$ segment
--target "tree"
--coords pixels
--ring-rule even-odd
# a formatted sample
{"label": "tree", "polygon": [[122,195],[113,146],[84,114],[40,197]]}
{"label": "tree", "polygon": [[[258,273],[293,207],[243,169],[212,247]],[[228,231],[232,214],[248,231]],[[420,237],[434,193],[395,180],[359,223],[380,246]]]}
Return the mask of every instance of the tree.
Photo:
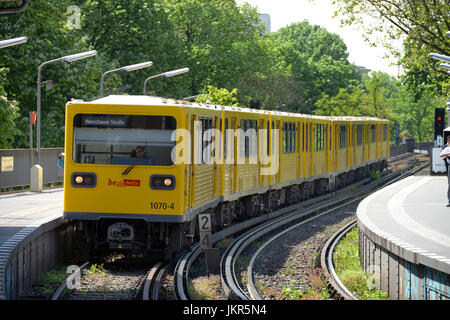
{"label": "tree", "polygon": [[324,97],[316,102],[317,109],[315,111],[315,115],[342,116],[365,116],[364,111],[362,107],[362,99],[365,92],[360,88],[353,88],[353,91],[351,92],[346,88],[340,88],[339,92],[336,96],[332,97],[324,93]]}
{"label": "tree", "polygon": [[264,69],[264,57],[267,57],[263,41],[260,36],[262,29],[258,15],[255,9],[246,4],[238,7],[234,0],[193,0],[177,1],[165,0],[170,19],[174,25],[177,36],[183,43],[184,59],[191,70],[188,76],[190,81],[189,86],[192,95],[196,94],[209,84],[219,88],[234,88],[238,82],[244,79],[249,75]]}
{"label": "tree", "polygon": [[[445,35],[446,31],[450,31],[450,13],[448,1],[400,0],[333,0],[333,4],[338,4],[338,9],[335,14],[342,17],[341,22],[347,25],[359,24],[362,28],[366,37],[374,46],[381,42],[386,47],[397,57],[401,54],[392,46],[393,40],[403,40],[404,46],[404,56],[402,60],[404,67],[407,71],[406,78],[413,76],[408,82],[416,82],[418,73],[428,72],[429,76],[427,80],[429,84],[437,85],[439,90],[444,86],[449,86],[448,76],[445,71],[427,55],[431,52],[450,55],[450,38]],[[378,32],[384,35],[384,39],[370,39],[373,34]],[[375,23],[368,23],[367,15],[374,19]]]}
{"label": "tree", "polygon": [[366,116],[371,116],[386,119],[392,118],[392,110],[393,106],[392,97],[395,93],[397,89],[396,86],[397,80],[386,73],[382,72],[371,72],[369,76],[366,75],[363,79],[362,85],[366,92],[366,93],[362,98],[362,107]]}
{"label": "tree", "polygon": [[359,75],[352,64],[347,61],[348,55],[346,45],[338,35],[330,33],[325,29],[319,26],[312,26],[306,21],[299,23],[294,23],[269,36],[274,43],[278,64],[290,72],[290,76],[295,84],[294,99],[287,104],[287,110],[296,112],[311,113],[315,108],[315,103],[325,94],[329,96],[334,96],[338,94],[340,88],[344,88],[351,84],[355,80],[359,79]]}
{"label": "tree", "polygon": [[237,97],[237,90],[236,88],[230,91],[226,89],[222,88],[218,88],[208,85],[204,93],[196,99],[196,102],[215,104],[226,106],[237,106],[239,105]]}
{"label": "tree", "polygon": [[[26,11],[19,14],[0,16],[0,33],[4,39],[13,38],[19,34],[28,36],[29,40],[26,44],[0,50],[0,66],[7,66],[9,70],[3,83],[8,101],[16,101],[20,114],[16,121],[16,125],[20,133],[14,136],[13,147],[28,147],[28,117],[30,111],[36,111],[36,90],[37,70],[39,65],[46,61],[67,55],[85,51],[90,49],[78,34],[76,29],[70,29],[67,24],[69,15],[68,9],[72,3],[68,0],[55,1],[45,0],[31,1]],[[41,141],[41,147],[60,146],[64,145],[64,123],[65,103],[72,98],[91,99],[98,95],[98,82],[100,78],[103,64],[108,64],[100,57],[70,63],[60,62],[48,65],[43,70],[42,75],[43,81],[52,79],[55,87],[52,91],[42,90]]]}
{"label": "tree", "polygon": [[437,95],[433,92],[432,87],[428,85],[427,88],[423,88],[422,93],[417,100],[415,96],[415,93],[405,86],[400,87],[398,93],[395,94],[395,101],[394,114],[396,115],[395,119],[399,124],[402,129],[403,133],[407,132],[409,136],[415,138],[418,142],[429,141],[433,141],[434,125],[434,112],[435,108],[442,107],[445,103],[445,98]]}
{"label": "tree", "polygon": [[[2,85],[0,85],[0,149],[7,149],[12,148],[12,143],[14,139],[14,136],[20,132],[16,128],[15,120],[19,117],[19,109],[16,102],[12,101],[8,101],[6,97],[6,93]],[[0,69],[0,77],[4,77],[6,73],[5,70]]]}
{"label": "tree", "polygon": [[[149,76],[184,67],[190,67],[183,58],[181,41],[177,38],[172,24],[168,18],[168,12],[162,0],[151,1],[141,0],[85,0],[81,8],[82,15],[80,37],[85,36],[87,44],[105,55],[109,61],[116,61],[117,66],[124,66],[147,61],[154,61],[153,65],[149,68],[128,73],[124,72],[116,73],[114,79],[109,76],[104,80],[115,79],[123,79],[123,85],[132,86],[127,92],[134,94],[142,94],[144,80]],[[168,79],[164,78],[152,80],[149,84],[150,89],[160,95],[181,96],[190,95],[186,84],[185,75]],[[106,82],[106,87],[111,87],[110,83]]]}

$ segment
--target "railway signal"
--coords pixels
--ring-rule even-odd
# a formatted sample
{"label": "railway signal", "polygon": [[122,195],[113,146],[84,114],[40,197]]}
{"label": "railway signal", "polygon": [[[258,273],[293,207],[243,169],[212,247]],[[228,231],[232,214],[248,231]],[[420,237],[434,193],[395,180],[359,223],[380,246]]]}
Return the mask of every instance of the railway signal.
{"label": "railway signal", "polygon": [[445,109],[443,108],[436,108],[435,111],[435,132],[434,136],[435,140],[439,138],[436,137],[440,136],[442,139],[443,135],[443,132],[445,128]]}

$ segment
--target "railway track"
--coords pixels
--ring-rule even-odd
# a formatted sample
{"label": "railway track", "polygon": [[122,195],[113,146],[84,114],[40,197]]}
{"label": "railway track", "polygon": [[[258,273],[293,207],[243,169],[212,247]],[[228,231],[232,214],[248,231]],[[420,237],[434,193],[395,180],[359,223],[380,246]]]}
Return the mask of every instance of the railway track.
{"label": "railway track", "polygon": [[[236,225],[213,235],[213,243],[232,235],[259,224],[258,226],[238,237],[222,256],[221,271],[222,285],[226,296],[231,299],[262,299],[252,280],[253,264],[260,252],[274,240],[287,232],[333,211],[339,206],[347,205],[351,200],[356,201],[366,196],[369,192],[403,178],[416,171],[412,171],[419,161],[417,156],[409,157],[399,157],[391,162],[390,166],[397,166],[398,170],[364,187],[361,187],[369,181],[364,181],[344,188],[337,193],[335,198],[320,197],[303,202],[302,207],[307,207],[299,211],[299,205],[288,207],[269,214],[268,217],[258,217],[262,221],[256,222],[247,221],[247,227]],[[253,256],[247,270],[247,287],[243,288],[240,284],[239,278],[236,274],[236,269],[235,265],[240,255],[251,243],[267,234],[283,227],[285,225],[291,225],[289,229],[282,231],[267,241]],[[178,264],[175,272],[176,284],[175,289],[177,298],[184,300],[192,299],[188,289],[189,269],[193,262],[201,253],[199,246],[195,246],[189,254],[184,257],[184,262]],[[423,168],[426,164],[420,166],[419,169]],[[406,167],[401,164],[407,162]]]}
{"label": "railway track", "polygon": [[[279,236],[300,225],[332,211],[335,206],[346,203],[353,197],[363,194],[364,185],[369,184],[370,178],[368,178],[337,191],[333,194],[328,194],[288,207],[233,225],[214,234],[212,239],[213,243],[237,234],[242,233],[227,250],[223,256],[221,264],[222,284],[227,297],[233,299],[262,299],[252,281],[253,264],[260,252]],[[51,299],[81,299],[85,300],[126,299],[158,300],[161,286],[164,276],[170,272],[171,263],[156,262],[150,269],[135,270],[133,277],[137,279],[132,286],[125,286],[126,294],[118,288],[117,292],[123,292],[117,297],[108,292],[94,289],[90,291],[82,289],[71,297],[66,294],[72,290],[67,290],[67,283],[73,282],[76,274],[89,274],[88,270],[92,268],[92,264],[85,263],[78,271],[73,273],[68,280],[59,287]],[[182,254],[178,260],[173,262],[175,266],[173,283],[175,298],[181,300],[191,300],[192,296],[189,290],[189,271],[192,265],[202,252],[197,242],[189,251]],[[247,269],[247,286],[243,288],[239,283],[235,270],[235,263],[239,256],[248,245],[270,232],[281,228],[289,223],[291,227],[274,236],[255,253]],[[402,156],[390,161],[389,165],[392,171],[399,170],[372,183],[374,185],[386,185],[389,180],[402,178],[401,172],[407,171],[418,162],[418,156]],[[110,278],[116,275],[109,275]]]}
{"label": "railway track", "polygon": [[87,262],[80,267],[74,268],[72,273],[59,287],[52,296],[51,300],[158,300],[163,276],[168,272],[171,263],[163,262],[157,262],[148,270],[142,267],[125,267],[125,271],[121,265],[115,270],[106,270],[100,265]]}

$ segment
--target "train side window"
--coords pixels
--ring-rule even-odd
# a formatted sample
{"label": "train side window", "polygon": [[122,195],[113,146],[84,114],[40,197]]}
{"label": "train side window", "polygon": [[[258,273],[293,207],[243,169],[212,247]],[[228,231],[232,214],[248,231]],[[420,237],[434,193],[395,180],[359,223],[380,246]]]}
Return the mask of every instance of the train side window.
{"label": "train side window", "polygon": [[308,152],[309,152],[309,131],[308,127],[309,127],[308,123],[306,123],[305,134],[305,151]]}
{"label": "train side window", "polygon": [[387,124],[383,124],[383,141],[387,141]]}
{"label": "train side window", "polygon": [[376,127],[375,125],[371,125],[371,129],[370,127],[371,133],[371,143],[375,143],[376,141]]}
{"label": "train side window", "polygon": [[339,149],[347,148],[346,147],[346,127],[345,125],[341,125],[340,127],[339,125]]}
{"label": "train side window", "polygon": [[302,152],[306,151],[305,150],[305,125],[306,124],[302,123]]}
{"label": "train side window", "polygon": [[356,128],[356,142],[357,146],[359,146],[363,144],[363,126],[361,125],[357,125]]}

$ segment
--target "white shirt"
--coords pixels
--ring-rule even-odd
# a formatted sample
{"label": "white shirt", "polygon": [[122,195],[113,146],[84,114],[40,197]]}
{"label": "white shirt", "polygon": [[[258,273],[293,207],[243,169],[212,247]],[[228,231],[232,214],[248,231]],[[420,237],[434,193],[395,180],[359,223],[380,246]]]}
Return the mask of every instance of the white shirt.
{"label": "white shirt", "polygon": [[450,146],[449,146],[445,148],[441,151],[440,157],[444,159],[446,159],[444,160],[448,163],[446,164],[450,164],[450,159],[447,159],[449,158],[443,155],[449,153],[450,153]]}

